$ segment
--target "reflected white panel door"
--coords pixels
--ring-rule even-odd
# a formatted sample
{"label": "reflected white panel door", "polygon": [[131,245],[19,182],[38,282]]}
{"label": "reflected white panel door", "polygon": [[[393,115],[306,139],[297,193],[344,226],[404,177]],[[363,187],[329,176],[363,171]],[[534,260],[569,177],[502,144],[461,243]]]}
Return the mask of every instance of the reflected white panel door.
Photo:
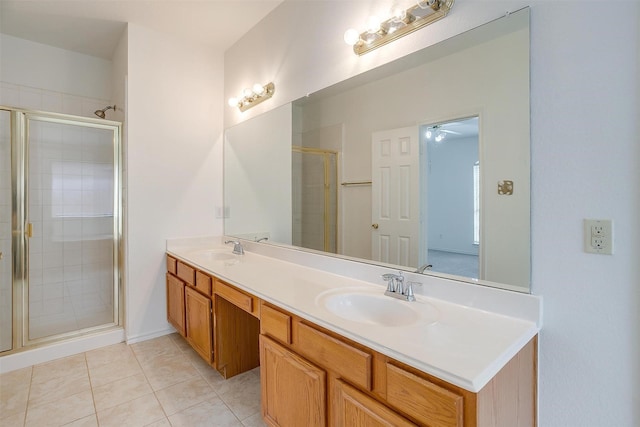
{"label": "reflected white panel door", "polygon": [[376,132],[372,134],[372,258],[377,261],[393,264],[416,267],[418,263],[419,249],[419,151],[418,126]]}

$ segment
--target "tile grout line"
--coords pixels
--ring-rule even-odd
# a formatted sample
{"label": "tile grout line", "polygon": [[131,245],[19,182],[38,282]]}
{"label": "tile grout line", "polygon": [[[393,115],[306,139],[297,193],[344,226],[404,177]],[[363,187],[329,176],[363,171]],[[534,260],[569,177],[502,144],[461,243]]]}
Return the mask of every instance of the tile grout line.
{"label": "tile grout line", "polygon": [[92,381],[87,358],[87,352],[84,353],[85,364],[87,372],[87,376],[88,378],[91,395],[94,408],[94,414],[96,422],[96,423],[99,427],[99,424],[97,412],[97,406],[95,400],[95,396]]}
{"label": "tile grout line", "polygon": [[[130,347],[132,353],[142,373],[150,387],[153,395],[161,409],[166,421],[171,425],[171,423],[165,409],[156,394],[156,391],[151,384],[143,367],[133,347]],[[154,423],[162,420],[157,420],[152,423]],[[171,339],[170,341],[175,345]]]}
{"label": "tile grout line", "polygon": [[27,400],[25,408],[24,413],[23,427],[26,427],[27,417],[29,408],[29,404],[30,400],[33,381],[34,371],[34,365],[30,366],[31,371],[29,383],[29,389],[27,395]]}

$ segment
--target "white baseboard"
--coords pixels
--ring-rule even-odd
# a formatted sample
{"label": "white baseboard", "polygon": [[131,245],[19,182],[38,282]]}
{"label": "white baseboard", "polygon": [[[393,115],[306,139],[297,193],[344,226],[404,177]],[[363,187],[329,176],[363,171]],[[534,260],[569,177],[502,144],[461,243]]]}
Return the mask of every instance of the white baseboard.
{"label": "white baseboard", "polygon": [[136,335],[128,336],[126,338],[126,342],[130,345],[135,343],[144,341],[170,334],[176,332],[176,331],[173,327],[169,327],[164,329],[155,331],[148,333]]}

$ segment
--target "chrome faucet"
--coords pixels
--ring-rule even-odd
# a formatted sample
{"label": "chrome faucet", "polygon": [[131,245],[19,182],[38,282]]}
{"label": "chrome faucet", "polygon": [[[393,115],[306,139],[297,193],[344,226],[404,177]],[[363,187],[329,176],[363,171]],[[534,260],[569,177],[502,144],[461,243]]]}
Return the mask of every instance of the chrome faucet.
{"label": "chrome faucet", "polygon": [[233,243],[234,244],[233,253],[239,255],[243,255],[244,253],[244,249],[242,245],[239,241],[235,240],[227,240],[229,241],[225,241],[225,244]]}
{"label": "chrome faucet", "polygon": [[262,237],[258,239],[257,238],[256,242],[267,241],[268,239],[268,237]]}
{"label": "chrome faucet", "polygon": [[413,292],[413,282],[409,282],[405,283],[405,279],[401,270],[398,274],[394,274],[390,273],[382,275],[383,280],[387,281],[387,288],[385,292],[385,295],[404,300],[409,301],[415,301],[416,299]]}
{"label": "chrome faucet", "polygon": [[425,270],[431,270],[432,266],[433,268],[432,264],[424,264],[416,269],[414,273],[418,273],[423,274]]}

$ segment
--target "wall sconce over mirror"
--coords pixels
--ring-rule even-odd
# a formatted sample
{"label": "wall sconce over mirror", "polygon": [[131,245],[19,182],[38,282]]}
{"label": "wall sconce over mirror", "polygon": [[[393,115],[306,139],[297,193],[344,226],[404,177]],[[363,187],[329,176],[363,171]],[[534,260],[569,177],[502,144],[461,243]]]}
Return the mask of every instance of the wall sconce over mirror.
{"label": "wall sconce over mirror", "polygon": [[346,43],[353,46],[354,52],[358,55],[362,55],[372,50],[391,42],[434,22],[445,17],[449,12],[455,0],[418,0],[415,5],[406,9],[396,9],[390,12],[391,17],[383,21],[377,17],[373,16],[368,19],[366,31],[360,33],[355,29],[350,29],[345,32],[344,39]]}
{"label": "wall sconce over mirror", "polygon": [[233,97],[228,100],[229,107],[237,107],[243,112],[272,97],[275,91],[275,85],[271,82],[265,85],[254,84],[252,88],[248,88],[244,89],[240,98]]}

